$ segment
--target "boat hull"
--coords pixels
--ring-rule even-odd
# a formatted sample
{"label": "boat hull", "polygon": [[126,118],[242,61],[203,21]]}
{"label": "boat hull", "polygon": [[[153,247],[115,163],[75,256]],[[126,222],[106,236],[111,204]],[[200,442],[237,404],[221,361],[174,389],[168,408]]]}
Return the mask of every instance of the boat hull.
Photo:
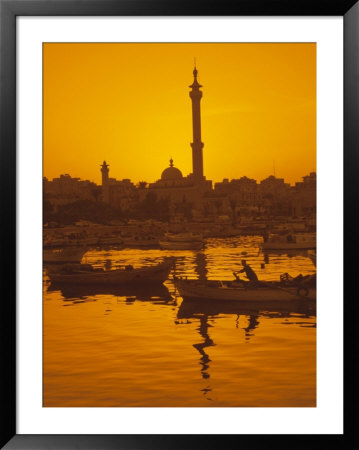
{"label": "boat hull", "polygon": [[299,290],[298,287],[272,287],[268,286],[258,287],[232,287],[225,285],[219,281],[212,281],[208,283],[200,283],[195,280],[176,280],[175,285],[183,299],[203,301],[222,301],[247,302],[256,303],[292,301],[300,299],[311,301],[315,301],[316,297],[316,288],[302,286]]}
{"label": "boat hull", "polygon": [[154,284],[141,284],[143,283],[113,285],[91,285],[85,284],[85,285],[57,283],[52,282],[48,289],[49,292],[56,291],[60,291],[63,298],[66,299],[81,298],[99,295],[110,295],[118,297],[127,297],[134,298],[141,301],[165,301],[169,302],[172,298],[171,295],[166,286],[160,283]]}
{"label": "boat hull", "polygon": [[46,263],[56,264],[73,263],[80,263],[83,256],[86,252],[87,248],[77,248],[46,249],[44,249],[43,254],[43,262]]}
{"label": "boat hull", "polygon": [[192,242],[201,242],[203,241],[203,237],[201,234],[197,233],[181,233],[175,234],[169,233],[165,233],[164,238],[166,241],[177,242],[183,242],[187,243]]}
{"label": "boat hull", "polygon": [[309,249],[316,249],[316,233],[298,233],[292,234],[283,235],[273,234],[269,235],[267,239],[266,238],[262,244],[262,250],[286,250]]}
{"label": "boat hull", "polygon": [[289,250],[304,249],[302,250],[309,249],[315,249],[316,247],[316,241],[307,241],[309,242],[289,243],[282,243],[270,242],[266,242],[262,244],[262,249],[265,250]]}
{"label": "boat hull", "polygon": [[201,241],[183,242],[185,241],[164,241],[160,240],[159,243],[161,249],[172,250],[198,250],[203,249],[204,245],[205,244]]}
{"label": "boat hull", "polygon": [[95,286],[114,286],[132,284],[136,284],[140,285],[147,284],[161,284],[167,279],[173,265],[173,260],[169,259],[155,266],[129,270],[124,270],[120,269],[107,271],[73,271],[66,274],[66,267],[63,272],[58,271],[54,272],[49,272],[49,277],[52,284],[61,284]]}
{"label": "boat hull", "polygon": [[158,239],[138,239],[140,240],[134,239],[124,239],[124,247],[145,248],[151,248],[158,247],[159,243]]}

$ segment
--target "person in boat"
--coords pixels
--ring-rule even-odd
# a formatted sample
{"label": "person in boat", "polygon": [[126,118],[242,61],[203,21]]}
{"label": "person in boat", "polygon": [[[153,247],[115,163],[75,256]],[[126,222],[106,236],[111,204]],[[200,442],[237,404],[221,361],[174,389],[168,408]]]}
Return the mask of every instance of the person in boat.
{"label": "person in boat", "polygon": [[244,282],[244,281],[239,278],[238,274],[243,272],[245,273],[247,278],[248,278],[248,282],[245,282],[248,285],[249,284],[253,286],[259,284],[258,278],[252,267],[248,265],[246,261],[242,258],[242,263],[243,269],[238,271],[239,272],[233,272],[233,276],[234,275],[236,279],[235,279],[234,283],[243,284]]}
{"label": "person in boat", "polygon": [[240,273],[245,273],[245,274],[248,279],[250,284],[253,285],[257,285],[258,283],[258,278],[256,274],[252,268],[247,264],[245,260],[242,260],[241,262],[243,267],[244,268],[237,272]]}

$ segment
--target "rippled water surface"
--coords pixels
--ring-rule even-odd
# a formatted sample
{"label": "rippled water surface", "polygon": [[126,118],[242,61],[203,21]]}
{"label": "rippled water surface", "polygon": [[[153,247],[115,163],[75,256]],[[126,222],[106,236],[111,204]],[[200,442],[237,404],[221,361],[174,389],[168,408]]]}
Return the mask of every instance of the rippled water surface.
{"label": "rippled water surface", "polygon": [[[171,406],[175,407],[224,406],[283,406],[287,407],[316,406],[316,314],[314,305],[304,305],[300,299],[280,310],[249,309],[235,303],[226,304],[190,303],[183,301],[176,291],[171,280],[173,272],[163,287],[147,289],[103,289],[97,291],[75,287],[67,288],[52,285],[44,270],[44,406],[125,406]],[[259,250],[260,237],[242,237],[227,239],[209,239],[203,252],[126,249],[120,250],[91,250],[84,255],[83,262],[107,268],[129,264],[138,267],[157,263],[165,256],[173,255],[177,257],[176,274],[193,278],[206,275],[208,279],[233,279],[232,271],[241,269],[241,260],[245,259],[263,280],[278,280],[280,274],[287,272],[293,276],[316,273],[306,251],[289,254],[284,252],[264,254]]]}

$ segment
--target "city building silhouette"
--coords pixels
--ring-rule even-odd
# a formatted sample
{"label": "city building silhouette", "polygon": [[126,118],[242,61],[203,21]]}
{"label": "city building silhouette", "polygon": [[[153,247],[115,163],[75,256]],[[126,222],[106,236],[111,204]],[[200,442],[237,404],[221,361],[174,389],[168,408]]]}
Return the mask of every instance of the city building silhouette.
{"label": "city building silhouette", "polygon": [[224,178],[222,182],[216,182],[212,188],[212,181],[206,179],[204,174],[203,153],[204,144],[202,140],[201,129],[201,100],[203,95],[202,86],[198,80],[198,71],[195,65],[193,72],[193,81],[190,87],[189,96],[191,100],[192,124],[192,140],[190,144],[192,151],[192,172],[185,177],[179,168],[175,166],[173,157],[169,155],[169,165],[163,170],[159,179],[153,182],[139,182],[137,186],[128,179],[118,180],[109,176],[109,165],[105,160],[100,167],[102,177],[101,186],[87,180],[83,181],[78,178],[72,178],[68,175],[63,175],[50,181],[44,178],[44,198],[55,207],[83,199],[96,201],[100,200],[109,207],[119,208],[123,211],[131,210],[146,200],[150,196],[155,199],[167,202],[171,216],[186,214],[191,217],[216,216],[226,217],[235,221],[238,216],[260,214],[294,216],[304,215],[314,217],[316,213],[316,173],[312,172],[301,181],[292,186],[281,178],[277,178],[274,174],[259,182],[244,176],[240,178],[231,180]]}

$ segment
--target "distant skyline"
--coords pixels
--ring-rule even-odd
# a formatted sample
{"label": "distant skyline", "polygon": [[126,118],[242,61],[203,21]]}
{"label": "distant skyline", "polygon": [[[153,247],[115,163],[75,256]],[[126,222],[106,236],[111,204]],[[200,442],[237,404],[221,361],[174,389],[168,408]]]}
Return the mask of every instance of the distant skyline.
{"label": "distant skyline", "polygon": [[203,97],[201,106],[204,171],[206,178],[215,182],[245,176],[259,181],[274,174],[287,182],[293,184],[316,169],[316,44],[50,44],[44,44],[44,176],[51,179],[65,173],[101,184],[100,164],[105,159],[110,166],[110,177],[120,179],[129,178],[135,183],[142,181],[152,182],[160,178],[171,157],[184,176],[192,172],[192,120],[189,93],[195,56],[197,64],[199,82],[203,85]]}
{"label": "distant skyline", "polygon": [[[47,181],[52,181],[63,176],[69,176],[74,179],[78,179],[81,181],[88,181],[93,182],[98,185],[101,185],[101,180],[97,181],[93,179],[80,177],[66,172],[53,177],[46,177],[46,175],[43,176],[49,180]],[[302,182],[304,177],[310,175],[310,171],[309,173],[304,174],[297,180],[291,183],[283,177],[275,175],[275,178],[280,179],[284,179],[284,182],[289,184],[293,186],[297,182]],[[125,177],[119,178],[121,177],[110,176],[110,178],[115,178],[119,181],[122,181],[124,179],[129,179],[132,183],[136,185],[142,180],[135,180],[127,178],[129,177]],[[263,180],[273,175],[274,174],[269,174],[268,176],[262,179],[255,179],[259,184]],[[226,177],[222,178],[224,179],[218,180],[211,180],[215,182],[214,183],[218,182],[222,182]],[[229,183],[233,179],[238,179],[242,177],[238,177],[236,178],[229,178]],[[147,180],[147,183],[149,184],[154,180]],[[244,174],[243,177],[246,177]]]}

